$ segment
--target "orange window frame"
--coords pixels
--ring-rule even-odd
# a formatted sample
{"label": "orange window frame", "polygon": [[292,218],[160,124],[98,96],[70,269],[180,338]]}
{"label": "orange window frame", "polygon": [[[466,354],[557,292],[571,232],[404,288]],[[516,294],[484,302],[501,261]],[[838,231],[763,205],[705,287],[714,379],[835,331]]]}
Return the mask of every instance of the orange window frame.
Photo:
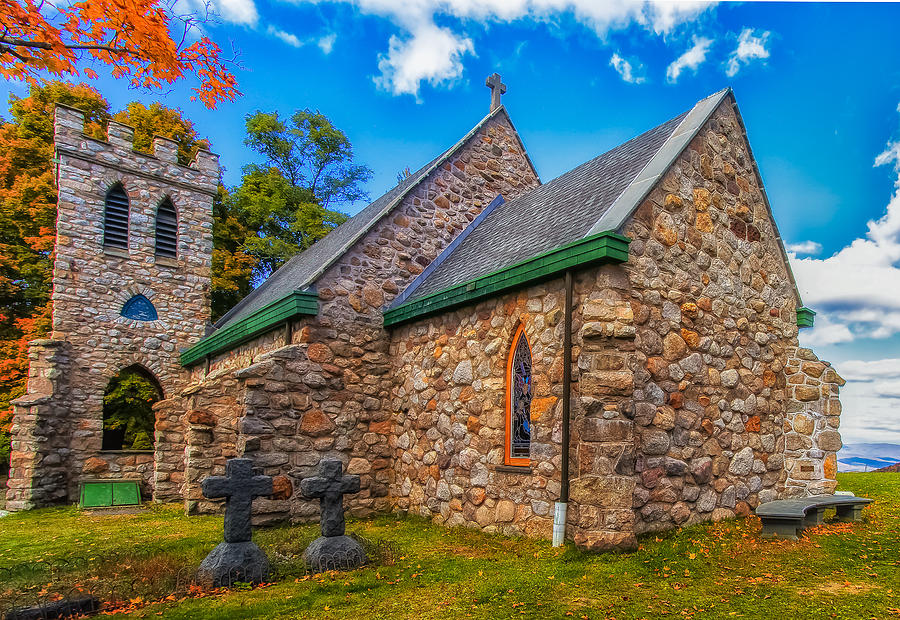
{"label": "orange window frame", "polygon": [[[524,325],[520,324],[517,329],[511,343],[507,361],[506,376],[506,397],[505,401],[506,409],[505,442],[504,461],[506,465],[517,466],[530,466],[530,458],[511,458],[511,434],[513,407],[512,401],[514,392],[513,387],[513,362],[520,337],[524,337],[529,351],[529,355],[531,355],[531,348],[530,343],[524,329]],[[532,373],[533,371],[533,356],[532,358]]]}

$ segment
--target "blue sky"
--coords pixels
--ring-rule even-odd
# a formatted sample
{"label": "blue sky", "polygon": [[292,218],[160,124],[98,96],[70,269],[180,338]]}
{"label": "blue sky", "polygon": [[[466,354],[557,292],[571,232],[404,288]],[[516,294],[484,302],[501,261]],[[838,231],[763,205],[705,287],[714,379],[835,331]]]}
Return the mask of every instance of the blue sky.
{"label": "blue sky", "polygon": [[[394,184],[398,170],[420,166],[451,145],[488,111],[489,95],[483,80],[491,72],[500,71],[509,90],[503,99],[544,182],[690,107],[695,101],[728,85],[734,90],[784,240],[799,249],[794,264],[806,304],[819,312],[816,330],[807,330],[801,338],[851,380],[843,392],[845,442],[900,440],[900,198],[895,197],[900,170],[900,40],[896,35],[900,5],[665,2],[603,3],[593,0],[212,0],[220,17],[205,29],[223,48],[239,50],[237,77],[244,96],[211,112],[190,99],[189,83],[179,83],[168,93],[144,93],[102,76],[95,84],[117,110],[135,98],[181,108],[219,153],[229,185],[239,181],[241,166],[255,159],[243,144],[243,116],[255,110],[319,109],[350,135],[358,159],[376,172],[368,188],[373,199]],[[20,85],[6,83],[0,95],[25,93]]]}

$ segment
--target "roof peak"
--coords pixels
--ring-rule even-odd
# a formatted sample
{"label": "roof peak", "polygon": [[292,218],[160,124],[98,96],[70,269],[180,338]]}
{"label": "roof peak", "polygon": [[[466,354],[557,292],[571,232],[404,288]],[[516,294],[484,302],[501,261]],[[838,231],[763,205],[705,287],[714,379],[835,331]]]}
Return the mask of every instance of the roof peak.
{"label": "roof peak", "polygon": [[398,205],[431,174],[463,147],[484,127],[493,119],[502,114],[513,130],[522,152],[540,183],[539,176],[505,107],[501,105],[489,112],[459,140],[434,159],[390,189],[303,252],[294,256],[266,279],[262,284],[247,295],[216,322],[216,328],[224,327],[295,291],[307,290],[345,253]]}

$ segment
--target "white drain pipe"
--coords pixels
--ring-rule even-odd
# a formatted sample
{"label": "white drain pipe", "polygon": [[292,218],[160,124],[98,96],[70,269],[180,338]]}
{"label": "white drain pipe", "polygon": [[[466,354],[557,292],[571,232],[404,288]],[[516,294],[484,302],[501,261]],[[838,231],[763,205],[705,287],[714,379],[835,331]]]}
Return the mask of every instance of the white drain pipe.
{"label": "white drain pipe", "polygon": [[556,502],[555,505],[552,536],[552,547],[559,547],[563,545],[565,538],[565,533],[568,502]]}

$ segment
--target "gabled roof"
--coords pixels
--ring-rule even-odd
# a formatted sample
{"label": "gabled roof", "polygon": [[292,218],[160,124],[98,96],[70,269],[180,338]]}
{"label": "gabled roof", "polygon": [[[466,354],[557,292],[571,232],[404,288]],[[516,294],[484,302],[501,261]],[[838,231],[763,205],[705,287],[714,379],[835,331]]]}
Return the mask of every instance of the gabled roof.
{"label": "gabled roof", "polygon": [[629,218],[732,90],[724,89],[700,101],[686,112],[530,191],[509,202],[499,204],[458,243],[446,249],[385,313],[385,324],[395,324],[501,292],[555,274],[546,264],[553,261],[559,270],[572,263],[569,247],[579,247],[583,261],[621,261],[622,247],[604,249],[603,244],[617,244],[622,238],[618,235]]}
{"label": "gabled roof", "polygon": [[[483,127],[492,119],[501,114],[511,123],[505,108],[500,106],[489,113],[460,140],[449,149],[411,175],[303,252],[293,257],[222,317],[214,326],[218,329],[234,324],[295,291],[301,291],[310,288],[320,276],[379,221],[390,212],[431,173],[454,155]],[[520,140],[521,151],[528,156]]]}
{"label": "gabled roof", "polygon": [[553,180],[526,193],[514,200],[501,204],[451,253],[434,269],[430,276],[417,284],[409,299],[414,300],[492,271],[501,269],[588,235],[598,220],[640,173],[653,156],[673,133],[685,115],[683,114],[585,163]]}

